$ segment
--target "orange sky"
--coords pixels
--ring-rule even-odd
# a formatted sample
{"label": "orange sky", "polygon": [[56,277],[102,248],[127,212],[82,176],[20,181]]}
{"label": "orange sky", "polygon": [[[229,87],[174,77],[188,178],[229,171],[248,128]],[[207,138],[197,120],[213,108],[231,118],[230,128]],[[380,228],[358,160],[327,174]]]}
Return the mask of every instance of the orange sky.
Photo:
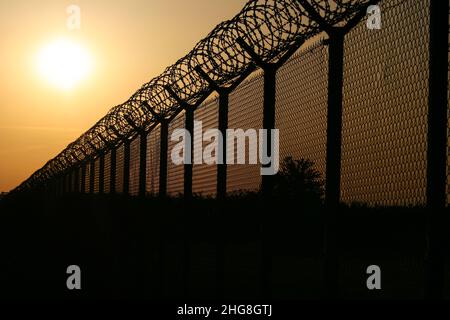
{"label": "orange sky", "polygon": [[[245,4],[246,0],[140,0],[97,0],[75,1],[47,0],[0,0],[0,150],[0,191],[8,191],[16,186],[90,127],[112,107],[125,101],[141,86],[184,55],[217,24],[234,16]],[[93,69],[89,76],[68,92],[47,83],[37,72],[35,58],[41,48],[56,39],[63,37],[81,43],[93,56]],[[66,8],[73,3],[81,8],[81,30],[68,30],[66,26]]]}

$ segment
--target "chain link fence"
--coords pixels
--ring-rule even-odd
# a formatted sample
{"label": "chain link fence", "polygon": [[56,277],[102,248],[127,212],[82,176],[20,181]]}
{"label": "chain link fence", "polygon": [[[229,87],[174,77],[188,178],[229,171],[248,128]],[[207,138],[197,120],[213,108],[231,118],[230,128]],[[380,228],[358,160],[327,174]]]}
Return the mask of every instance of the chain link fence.
{"label": "chain link fence", "polygon": [[[341,182],[340,199],[346,203],[361,202],[373,205],[423,205],[426,201],[428,90],[429,70],[429,13],[430,1],[383,0],[378,3],[381,9],[381,29],[369,29],[364,18],[346,35],[344,49]],[[313,160],[325,180],[327,136],[328,58],[328,38],[323,32],[309,39],[278,69],[276,77],[276,102],[275,125],[280,135],[280,160],[288,156]],[[230,93],[228,109],[228,128],[257,129],[263,128],[264,81],[262,69],[257,69]],[[228,193],[245,190],[256,191],[261,187],[260,165],[236,164],[227,166],[226,189]],[[160,126],[156,126],[147,135],[147,157],[145,189],[148,194],[158,195],[160,175]],[[185,128],[185,112],[181,111],[169,124],[167,176],[167,193],[171,196],[183,195],[184,166],[172,164],[170,153],[176,142],[169,139],[175,128]],[[192,193],[215,197],[217,182],[217,165],[193,164]],[[219,94],[214,94],[196,108],[194,115],[195,121],[202,121],[203,131],[219,127]],[[139,134],[131,142],[130,150],[129,183],[128,194],[139,195]],[[122,143],[117,149],[115,192],[124,193],[124,148]],[[80,186],[83,180],[85,193],[90,191],[91,168],[88,164],[83,178],[79,168],[77,178],[79,182],[69,188],[83,190]],[[105,153],[104,185],[103,189],[107,194],[110,190],[111,172],[111,150]],[[95,160],[94,193],[99,193],[99,161]],[[194,132],[194,145],[201,145],[201,132]]]}

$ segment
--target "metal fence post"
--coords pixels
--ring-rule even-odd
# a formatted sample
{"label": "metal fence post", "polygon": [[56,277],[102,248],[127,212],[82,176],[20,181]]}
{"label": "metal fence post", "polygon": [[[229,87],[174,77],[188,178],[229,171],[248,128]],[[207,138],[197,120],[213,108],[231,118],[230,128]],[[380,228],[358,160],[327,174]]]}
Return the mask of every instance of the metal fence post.
{"label": "metal fence post", "polygon": [[80,169],[77,165],[74,169],[74,191],[75,193],[79,193],[80,191]]}
{"label": "metal fence post", "polygon": [[116,165],[117,157],[117,152],[115,147],[113,147],[110,152],[110,194],[115,194],[116,192],[116,173],[117,167],[116,169],[117,163]]}
{"label": "metal fence post", "polygon": [[126,139],[124,142],[124,149],[123,170],[123,194],[129,194],[130,166],[130,140]]}
{"label": "metal fence post", "polygon": [[159,197],[167,197],[167,176],[168,144],[168,120],[161,120],[160,125],[160,156],[159,189]]}
{"label": "metal fence post", "polygon": [[326,159],[325,212],[324,249],[325,257],[324,266],[325,270],[324,275],[324,281],[327,291],[326,293],[328,297],[335,297],[339,295],[338,274],[337,213],[340,200],[341,164],[342,128],[342,108],[343,74],[343,61],[344,39],[345,34],[340,29],[334,29],[329,35],[328,85],[327,128]]}
{"label": "metal fence post", "polygon": [[147,169],[146,171],[147,165],[147,137],[148,133],[146,132],[141,132],[139,136],[140,138],[140,154],[139,175],[139,195],[140,197],[144,197],[146,193],[146,175]]}
{"label": "metal fence post", "polygon": [[222,139],[219,139],[219,153],[221,156],[221,160],[218,156],[217,173],[217,180],[216,195],[217,199],[225,199],[226,195],[227,172],[226,159],[226,130],[228,127],[228,111],[229,95],[233,88],[227,87],[221,87],[212,80],[207,74],[207,73],[198,66],[196,70],[200,77],[201,77],[210,84],[210,85],[219,95],[218,128],[222,135]]}
{"label": "metal fence post", "polygon": [[190,141],[186,143],[190,144],[190,154],[189,158],[191,163],[184,163],[184,197],[187,199],[191,199],[193,195],[192,183],[193,175],[193,163],[192,165],[193,160],[194,128],[194,108],[188,106],[185,110],[185,128],[190,135]]}
{"label": "metal fence post", "polygon": [[80,193],[85,193],[86,191],[86,163],[84,160],[81,165],[81,180],[80,185],[81,183],[80,189]]}
{"label": "metal fence post", "polygon": [[99,157],[99,184],[98,191],[99,189],[99,194],[103,194],[104,192],[104,180],[105,174],[104,176],[105,162],[105,155],[102,151]]}
{"label": "metal fence post", "polygon": [[430,0],[429,77],[428,118],[427,154],[427,175],[426,198],[428,221],[428,249],[426,257],[426,277],[427,277],[425,294],[427,298],[443,298],[444,293],[445,263],[444,253],[445,247],[445,225],[444,212],[447,201],[446,196],[447,140],[448,110],[447,94],[448,82],[448,43],[449,17],[449,1]]}
{"label": "metal fence post", "polygon": [[[267,156],[271,158],[274,152],[274,147],[272,138],[272,129],[275,129],[276,105],[276,77],[278,69],[293,55],[304,41],[299,41],[295,44],[275,62],[266,62],[256,53],[252,47],[241,38],[237,38],[237,42],[251,57],[254,63],[264,71],[263,106],[263,127],[267,132],[266,141],[263,141]],[[270,298],[271,294],[272,256],[271,224],[269,211],[270,209],[270,200],[272,195],[274,184],[274,175],[262,175],[261,190],[265,203],[261,218],[262,265],[261,278],[261,295],[265,298]],[[268,164],[269,166],[274,164]]]}
{"label": "metal fence post", "polygon": [[90,162],[90,169],[89,188],[89,192],[90,194],[94,194],[95,180],[95,158],[92,158]]}
{"label": "metal fence post", "polygon": [[[228,126],[228,116],[229,94],[228,90],[219,90],[219,105],[218,128],[222,135],[222,139],[219,139],[219,151],[222,155],[222,163],[217,163],[217,197],[219,200],[226,198],[227,186],[227,166],[226,162],[227,156],[226,133]],[[220,162],[220,156],[219,159]]]}

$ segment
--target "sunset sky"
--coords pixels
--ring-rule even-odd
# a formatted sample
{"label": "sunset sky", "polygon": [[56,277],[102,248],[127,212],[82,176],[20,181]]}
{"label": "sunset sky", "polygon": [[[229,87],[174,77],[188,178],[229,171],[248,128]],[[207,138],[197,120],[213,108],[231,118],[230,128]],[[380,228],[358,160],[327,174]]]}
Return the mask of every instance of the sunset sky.
{"label": "sunset sky", "polygon": [[[105,0],[73,1],[49,0],[0,0],[0,88],[0,191],[8,191],[17,185],[89,128],[112,107],[125,101],[144,83],[148,81],[184,55],[217,24],[234,16],[245,4],[246,0],[196,0],[192,1],[178,0],[126,0],[109,1]],[[42,53],[59,41],[67,42],[82,50],[90,59],[90,70],[70,87],[48,80],[49,68],[58,66],[51,65],[55,55],[65,51],[54,50],[44,57],[50,66],[42,66]],[[78,5],[81,10],[81,30],[69,30],[66,25],[69,14],[65,11],[69,5]],[[77,72],[85,63],[71,67]]]}

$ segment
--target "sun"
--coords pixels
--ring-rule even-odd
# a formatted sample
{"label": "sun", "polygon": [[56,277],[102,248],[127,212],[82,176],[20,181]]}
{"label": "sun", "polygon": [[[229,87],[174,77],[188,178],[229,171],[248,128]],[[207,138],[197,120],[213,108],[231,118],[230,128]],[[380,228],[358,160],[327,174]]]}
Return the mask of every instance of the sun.
{"label": "sun", "polygon": [[37,59],[37,67],[39,74],[51,84],[59,88],[66,90],[73,88],[77,84],[88,76],[91,71],[92,65],[92,59],[88,51],[79,44],[68,39],[60,38],[46,45],[38,52]]}

